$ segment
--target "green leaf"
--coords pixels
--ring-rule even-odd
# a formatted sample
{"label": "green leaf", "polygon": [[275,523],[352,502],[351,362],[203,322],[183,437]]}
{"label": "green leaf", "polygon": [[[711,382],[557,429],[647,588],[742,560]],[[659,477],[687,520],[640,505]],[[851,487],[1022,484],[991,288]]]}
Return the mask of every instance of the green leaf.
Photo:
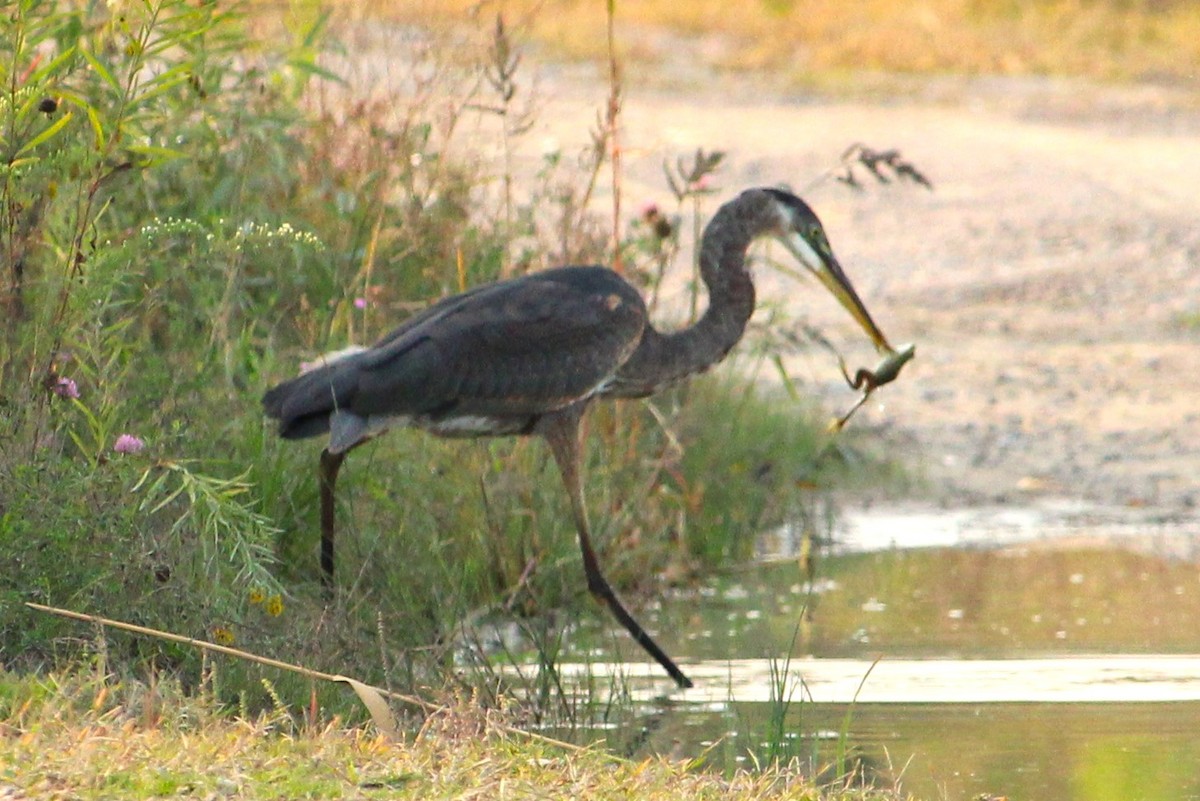
{"label": "green leaf", "polygon": [[165,75],[158,78],[152,88],[139,95],[136,101],[136,106],[140,107],[148,101],[165,92],[169,91],[182,83],[185,83],[189,78],[188,74],[184,73],[185,74],[175,75],[171,80],[159,82]]}
{"label": "green leaf", "polygon": [[52,60],[29,75],[25,82],[26,86],[35,86],[39,84],[43,78],[53,72],[64,62],[75,55],[76,50],[76,46],[70,46]]}
{"label": "green leaf", "polygon": [[118,94],[122,93],[122,88],[108,68],[101,62],[89,51],[85,49],[81,49],[81,53],[101,78],[106,83]]}
{"label": "green leaf", "polygon": [[73,112],[67,112],[56,121],[26,143],[18,150],[16,156],[28,151],[49,140],[61,130],[65,125],[69,123],[73,116]]}
{"label": "green leaf", "polygon": [[69,436],[80,452],[90,458],[94,458],[92,451],[83,441],[81,437],[75,430],[69,431]]}
{"label": "green leaf", "polygon": [[775,367],[788,395],[791,400],[796,401],[800,399],[800,394],[794,382],[784,366],[782,358],[778,352],[771,355],[771,360]]}
{"label": "green leaf", "polygon": [[288,59],[287,64],[292,68],[302,72],[321,77],[339,84],[347,85],[346,80],[340,76],[318,65],[313,61],[306,59]]}
{"label": "green leaf", "polygon": [[37,105],[40,101],[39,92],[26,92],[26,99],[17,109],[13,117],[16,122],[23,123],[33,112]]}
{"label": "green leaf", "polygon": [[[149,509],[149,513],[153,514],[158,512],[170,504],[187,491],[189,496],[189,500],[194,504],[194,494],[191,489],[185,482],[181,481],[179,485],[172,491],[168,492],[166,496],[158,503]],[[150,497],[139,507],[143,510],[149,505]],[[159,481],[151,489],[155,490],[159,489]]]}
{"label": "green leaf", "polygon": [[72,403],[85,417],[89,426],[94,432],[100,429],[100,424],[98,419],[87,406],[83,402],[76,398],[72,398]]}
{"label": "green leaf", "polygon": [[317,46],[323,35],[331,13],[329,10],[323,10],[318,16],[303,37],[302,43],[305,48],[313,48]]}
{"label": "green leaf", "polygon": [[93,106],[89,105],[86,108],[87,114],[95,134],[96,149],[99,150],[103,147],[104,141],[104,133],[102,124],[98,114]]}
{"label": "green leaf", "polygon": [[39,157],[33,156],[30,157],[15,159],[12,162],[0,165],[0,174],[10,174],[18,168],[29,164],[33,164],[42,160]]}
{"label": "green leaf", "polygon": [[138,492],[145,483],[149,477],[153,468],[147,468],[129,491],[132,493]]}
{"label": "green leaf", "polygon": [[180,78],[186,79],[191,73],[194,67],[191,61],[184,61],[154,76],[140,85],[143,87],[156,87],[161,84],[166,83],[173,86],[178,83]]}

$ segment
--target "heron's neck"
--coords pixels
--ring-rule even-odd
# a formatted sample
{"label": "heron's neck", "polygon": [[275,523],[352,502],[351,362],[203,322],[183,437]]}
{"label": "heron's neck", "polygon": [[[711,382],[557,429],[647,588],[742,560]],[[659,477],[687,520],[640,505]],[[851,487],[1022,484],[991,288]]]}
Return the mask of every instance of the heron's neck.
{"label": "heron's neck", "polygon": [[614,390],[615,394],[635,396],[649,394],[658,388],[703,371],[722,360],[742,336],[755,305],[755,290],[751,276],[746,267],[746,252],[752,241],[766,230],[771,221],[765,218],[771,212],[765,197],[754,197],[748,192],[720,208],[704,232],[699,257],[701,277],[708,291],[708,304],[704,313],[696,323],[681,330],[664,333],[648,327],[637,350],[620,370]]}

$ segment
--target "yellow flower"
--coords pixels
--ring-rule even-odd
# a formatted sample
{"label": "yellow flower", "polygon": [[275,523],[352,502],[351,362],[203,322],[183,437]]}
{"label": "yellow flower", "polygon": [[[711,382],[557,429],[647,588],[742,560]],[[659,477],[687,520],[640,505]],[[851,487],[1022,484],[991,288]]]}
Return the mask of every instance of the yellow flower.
{"label": "yellow flower", "polygon": [[235,640],[234,633],[229,629],[221,626],[217,626],[212,629],[212,639],[218,644],[227,646],[232,644]]}
{"label": "yellow flower", "polygon": [[265,593],[260,589],[255,589],[250,591],[249,598],[250,603],[255,604],[263,603],[266,598]]}
{"label": "yellow flower", "polygon": [[279,616],[282,613],[284,606],[281,596],[277,594],[271,596],[266,602],[265,607],[266,611],[270,616],[275,617]]}

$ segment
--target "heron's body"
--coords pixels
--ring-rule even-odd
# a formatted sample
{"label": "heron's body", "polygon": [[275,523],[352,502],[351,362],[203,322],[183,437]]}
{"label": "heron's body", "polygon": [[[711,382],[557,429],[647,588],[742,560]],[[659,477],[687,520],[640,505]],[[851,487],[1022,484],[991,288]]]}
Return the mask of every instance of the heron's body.
{"label": "heron's body", "polygon": [[406,322],[371,348],[341,358],[272,389],[264,400],[268,414],[281,420],[281,434],[289,439],[330,433],[329,451],[339,453],[391,426],[415,426],[444,437],[533,434],[540,418],[591,398],[614,384],[614,376],[638,346],[646,325],[646,307],[638,292],[612,270],[600,267],[565,267],[492,284],[442,301]]}
{"label": "heron's body", "polygon": [[582,499],[579,450],[579,422],[589,402],[598,396],[641,397],[703,370],[722,359],[739,340],[755,305],[754,285],[746,265],[746,249],[758,235],[778,236],[837,296],[882,350],[889,348],[834,259],[816,217],[800,199],[779,190],[752,189],[721,207],[705,230],[700,252],[701,275],[709,291],[709,306],[694,326],[663,334],[651,326],[640,293],[615,272],[599,266],[564,267],[482,286],[441,301],[409,319],[370,348],[340,357],[270,390],[263,399],[266,414],[278,420],[285,439],[330,434],[322,460],[322,565],[330,582],[333,569],[333,488],[342,458],[350,449],[393,426],[415,426],[440,436],[541,435],[550,444],[570,495],[590,590],[605,602],[626,628],[684,687],[691,683],[624,609],[599,571]]}

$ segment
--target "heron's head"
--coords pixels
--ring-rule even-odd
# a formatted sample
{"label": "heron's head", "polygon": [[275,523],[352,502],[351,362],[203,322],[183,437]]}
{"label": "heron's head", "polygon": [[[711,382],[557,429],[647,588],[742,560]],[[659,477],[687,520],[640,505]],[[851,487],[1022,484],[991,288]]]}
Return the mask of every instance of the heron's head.
{"label": "heron's head", "polygon": [[[777,208],[779,227],[774,234],[804,268],[814,275],[847,310],[863,329],[880,351],[889,352],[893,350],[885,336],[875,323],[833,253],[821,223],[810,207],[799,197],[780,189],[765,189]],[[796,275],[784,265],[778,265],[783,272]]]}

